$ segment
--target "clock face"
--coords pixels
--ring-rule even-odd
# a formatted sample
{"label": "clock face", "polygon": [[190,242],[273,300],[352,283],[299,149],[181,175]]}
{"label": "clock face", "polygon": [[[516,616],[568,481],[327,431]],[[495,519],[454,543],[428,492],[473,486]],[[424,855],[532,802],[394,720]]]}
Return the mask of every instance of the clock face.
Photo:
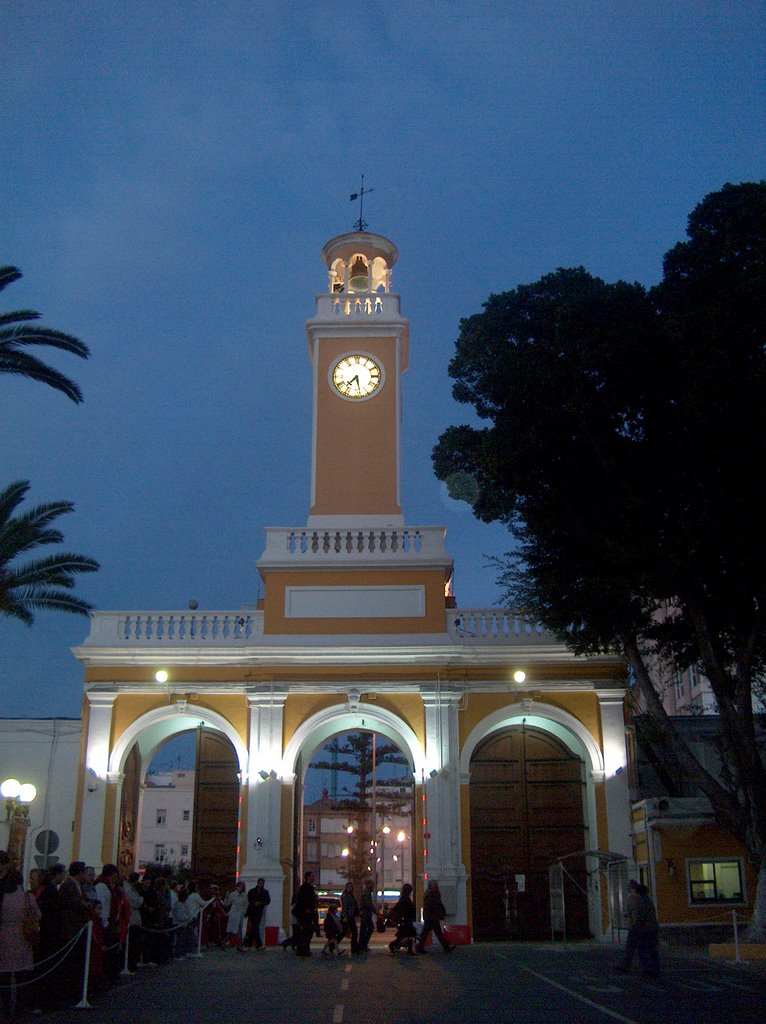
{"label": "clock face", "polygon": [[364,354],[349,354],[338,360],[332,368],[330,374],[330,382],[340,395],[347,399],[356,400],[370,398],[382,385],[384,377],[382,367],[372,358]]}

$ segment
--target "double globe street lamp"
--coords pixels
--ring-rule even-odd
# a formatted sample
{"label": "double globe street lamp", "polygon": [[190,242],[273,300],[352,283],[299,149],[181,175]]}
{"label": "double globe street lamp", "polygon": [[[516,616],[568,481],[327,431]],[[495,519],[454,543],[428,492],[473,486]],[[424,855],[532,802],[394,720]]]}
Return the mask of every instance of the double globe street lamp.
{"label": "double globe street lamp", "polygon": [[29,814],[29,806],[36,797],[38,789],[31,783],[23,783],[14,778],[8,778],[0,786],[0,795],[5,799],[6,811],[6,821],[8,829],[7,852],[23,874],[25,846],[30,821]]}

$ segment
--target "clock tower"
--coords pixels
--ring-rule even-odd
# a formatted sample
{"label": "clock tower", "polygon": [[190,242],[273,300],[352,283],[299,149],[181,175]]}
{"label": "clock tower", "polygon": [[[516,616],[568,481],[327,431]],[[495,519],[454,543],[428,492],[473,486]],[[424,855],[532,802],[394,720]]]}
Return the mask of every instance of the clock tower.
{"label": "clock tower", "polygon": [[313,373],[313,422],[310,527],[367,526],[403,526],[400,492],[400,467],[401,377],[408,365],[409,322],[400,315],[399,296],[391,291],[392,268],[398,255],[395,244],[380,235],[359,231],[335,237],[325,245],[322,254],[328,273],[328,291],[316,297],[316,315],[307,322],[308,347]]}
{"label": "clock tower", "polygon": [[321,251],[328,276],[328,290],[316,297],[316,313],[306,324],[313,385],[311,504],[305,528],[266,528],[267,547],[257,564],[265,586],[264,635],[361,636],[441,635],[445,628],[445,584],[451,575],[452,561],[444,547],[443,526],[406,526],[401,506],[400,481],[401,379],[408,366],[409,323],[400,313],[399,296],[391,290],[392,269],[398,257],[396,246],[387,238],[361,230],[334,237]]}

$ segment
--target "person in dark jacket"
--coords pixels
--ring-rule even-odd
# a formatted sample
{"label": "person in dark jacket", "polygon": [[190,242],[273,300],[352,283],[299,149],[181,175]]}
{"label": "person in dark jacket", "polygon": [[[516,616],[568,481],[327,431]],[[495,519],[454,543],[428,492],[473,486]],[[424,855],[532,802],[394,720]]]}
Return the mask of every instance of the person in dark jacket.
{"label": "person in dark jacket", "polygon": [[269,892],[265,887],[265,882],[264,878],[258,878],[255,887],[250,890],[247,895],[248,906],[245,915],[249,922],[248,934],[244,941],[243,945],[250,948],[254,943],[257,951],[263,947],[261,935],[261,924],[266,907],[271,901]]}
{"label": "person in dark jacket", "polygon": [[417,953],[424,953],[427,940],[432,931],[436,936],[446,953],[452,952],[455,947],[449,944],[442,931],[441,922],[446,916],[446,912],[436,880],[431,879],[428,883],[423,900],[423,928],[417,948]]}
{"label": "person in dark jacket", "polygon": [[415,955],[414,943],[417,936],[414,925],[416,914],[415,906],[411,895],[414,887],[409,883],[404,883],[399,899],[389,914],[389,918],[398,926],[395,938],[389,945],[390,952],[395,955],[398,950],[404,945],[410,955]]}
{"label": "person in dark jacket", "polygon": [[313,872],[307,871],[305,875],[303,884],[299,887],[295,901],[295,914],[299,929],[299,934],[296,955],[306,957],[311,956],[310,945],[313,934],[320,935],[318,916],[318,903]]}
{"label": "person in dark jacket", "polygon": [[340,900],[342,937],[350,936],[351,954],[359,953],[359,938],[356,918],[361,913],[354,893],[353,883],[349,880],[346,884]]}
{"label": "person in dark jacket", "polygon": [[362,888],[360,912],[361,918],[358,949],[361,954],[369,951],[369,941],[373,934],[375,929],[376,906],[373,880],[366,879]]}

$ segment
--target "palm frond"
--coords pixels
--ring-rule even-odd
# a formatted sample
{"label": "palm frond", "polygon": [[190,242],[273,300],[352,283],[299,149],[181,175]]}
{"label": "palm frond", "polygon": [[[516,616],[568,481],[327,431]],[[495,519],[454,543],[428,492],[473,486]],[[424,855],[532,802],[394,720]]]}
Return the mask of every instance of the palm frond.
{"label": "palm frond", "polygon": [[5,327],[0,333],[0,346],[14,348],[21,346],[42,345],[63,350],[82,358],[88,358],[90,351],[87,345],[73,336],[51,328],[40,327],[24,324],[13,327]]}
{"label": "palm frond", "polygon": [[83,399],[82,392],[76,383],[52,367],[33,356],[26,353],[5,350],[0,342],[0,373],[21,376],[41,382],[67,395],[70,399],[79,404]]}
{"label": "palm frond", "polygon": [[40,318],[40,313],[32,310],[19,310],[0,314],[0,327],[4,327],[9,324],[17,323],[25,321],[32,321]]}
{"label": "palm frond", "polygon": [[13,283],[22,277],[21,271],[17,267],[9,265],[0,266],[0,291],[9,284]]}

